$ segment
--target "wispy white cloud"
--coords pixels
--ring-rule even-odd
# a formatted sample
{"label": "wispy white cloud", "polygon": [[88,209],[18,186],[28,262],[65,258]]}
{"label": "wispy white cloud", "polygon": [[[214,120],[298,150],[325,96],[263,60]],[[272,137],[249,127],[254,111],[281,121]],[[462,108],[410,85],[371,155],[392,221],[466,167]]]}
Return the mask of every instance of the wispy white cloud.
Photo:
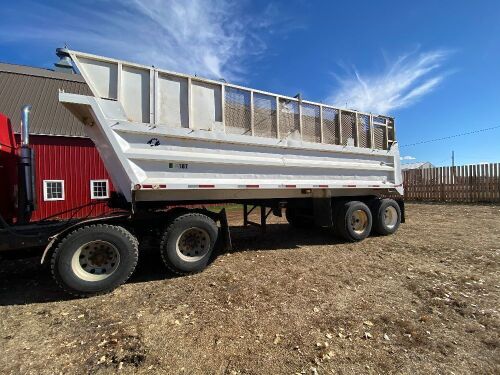
{"label": "wispy white cloud", "polygon": [[244,1],[232,2],[228,0],[126,0],[121,2],[116,1],[68,2],[55,6],[33,3],[28,3],[22,28],[17,26],[14,33],[9,25],[0,26],[0,42],[16,42],[26,40],[38,40],[60,46],[66,42],[71,48],[156,66],[171,70],[230,80],[243,80],[247,72],[247,59],[264,54],[266,43],[262,36],[262,31],[274,31],[280,23],[292,24],[289,19],[276,17],[276,5],[270,3],[263,8],[257,24],[244,12],[248,3]]}
{"label": "wispy white cloud", "polygon": [[407,155],[409,156],[401,156],[400,159],[401,160],[405,161],[410,160],[416,160],[416,157],[411,156]]}
{"label": "wispy white cloud", "polygon": [[361,74],[355,66],[343,76],[335,75],[339,85],[325,101],[343,108],[345,107],[382,114],[388,114],[395,110],[409,106],[434,90],[443,80],[446,74],[442,69],[443,64],[450,52],[445,49],[419,53],[415,52],[402,55],[393,62],[388,64],[384,71],[373,74]]}

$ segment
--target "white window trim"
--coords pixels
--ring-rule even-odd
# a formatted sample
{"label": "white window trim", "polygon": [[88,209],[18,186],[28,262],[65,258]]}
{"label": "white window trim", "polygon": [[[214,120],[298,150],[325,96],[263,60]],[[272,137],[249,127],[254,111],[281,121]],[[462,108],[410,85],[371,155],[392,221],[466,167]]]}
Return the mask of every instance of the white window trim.
{"label": "white window trim", "polygon": [[[91,199],[108,199],[109,197],[109,180],[107,179],[100,179],[96,180],[90,180],[90,189]],[[106,196],[94,196],[94,190],[93,188],[94,182],[105,182],[106,184]]]}
{"label": "white window trim", "polygon": [[[44,201],[61,201],[65,200],[65,189],[64,180],[43,180],[43,191]],[[61,183],[62,194],[62,198],[49,198],[47,194],[48,193],[47,188],[47,183]]]}

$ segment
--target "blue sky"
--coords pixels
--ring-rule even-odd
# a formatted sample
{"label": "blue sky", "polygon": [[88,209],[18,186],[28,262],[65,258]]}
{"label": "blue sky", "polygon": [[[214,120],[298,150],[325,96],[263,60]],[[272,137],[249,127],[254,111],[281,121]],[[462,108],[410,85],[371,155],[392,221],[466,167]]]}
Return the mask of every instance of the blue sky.
{"label": "blue sky", "polygon": [[[55,60],[54,49],[67,43],[70,48],[198,75],[217,78],[269,91],[290,95],[301,92],[304,98],[356,109],[395,115],[400,146],[500,125],[500,1],[365,1],[218,1],[187,0],[61,1],[2,1],[0,32],[0,61],[49,68]],[[450,165],[452,149],[457,163],[500,162],[500,127],[493,130],[437,142],[402,148],[401,153],[406,162],[429,161],[437,165]]]}

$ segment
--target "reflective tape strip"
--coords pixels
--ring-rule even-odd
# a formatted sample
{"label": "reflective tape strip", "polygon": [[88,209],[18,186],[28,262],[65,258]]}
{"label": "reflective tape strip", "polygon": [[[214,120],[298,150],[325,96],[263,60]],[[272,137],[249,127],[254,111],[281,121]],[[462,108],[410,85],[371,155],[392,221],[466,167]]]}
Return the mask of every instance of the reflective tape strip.
{"label": "reflective tape strip", "polygon": [[138,189],[155,189],[153,190],[160,189],[166,189],[167,187],[167,185],[165,184],[146,184],[142,185],[137,185],[135,186],[140,188]]}

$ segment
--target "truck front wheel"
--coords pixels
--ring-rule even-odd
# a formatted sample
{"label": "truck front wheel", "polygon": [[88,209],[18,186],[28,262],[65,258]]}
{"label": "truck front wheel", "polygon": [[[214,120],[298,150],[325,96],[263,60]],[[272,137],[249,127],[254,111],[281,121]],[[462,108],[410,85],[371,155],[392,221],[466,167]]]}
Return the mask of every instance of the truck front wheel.
{"label": "truck front wheel", "polygon": [[51,268],[53,276],[59,286],[71,294],[82,297],[106,293],[116,288],[127,281],[135,269],[138,258],[138,241],[130,232],[121,226],[102,224],[95,224],[76,229],[63,238],[53,253],[51,260]]}
{"label": "truck front wheel", "polygon": [[172,221],[165,231],[161,243],[161,254],[164,262],[168,269],[174,273],[179,274],[185,274],[197,272],[203,270],[207,265],[213,252],[218,235],[218,228],[215,222],[209,217],[200,213],[189,213],[181,216]]}

